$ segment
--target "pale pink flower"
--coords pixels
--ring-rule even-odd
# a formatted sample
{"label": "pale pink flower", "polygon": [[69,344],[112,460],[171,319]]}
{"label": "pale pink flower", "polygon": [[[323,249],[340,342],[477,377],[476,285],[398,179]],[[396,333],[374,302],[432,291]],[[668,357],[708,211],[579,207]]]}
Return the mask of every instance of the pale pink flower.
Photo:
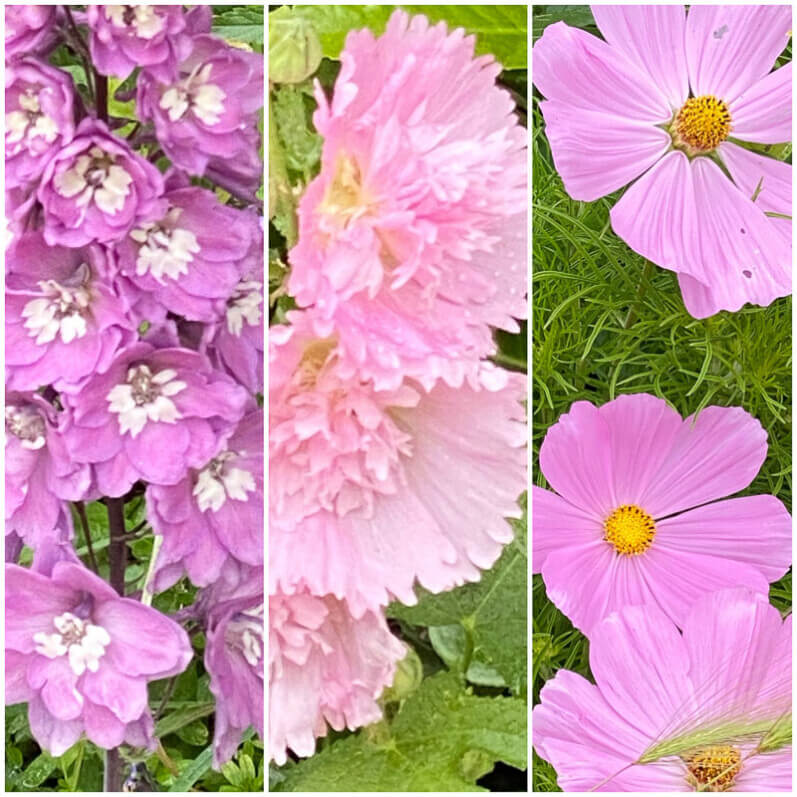
{"label": "pale pink flower", "polygon": [[677,625],[682,625],[692,604],[703,594],[725,587],[744,586],[767,595],[769,583],[783,576],[791,561],[791,518],[782,503],[771,494],[724,498],[748,487],[766,458],[767,434],[759,422],[741,408],[709,406],[685,420],[663,400],[647,394],[624,395],[597,408],[587,401],[578,401],[548,430],[540,451],[540,468],[554,492],[533,487],[533,571],[542,573],[549,599],[587,635],[602,618],[628,604],[656,603]]}
{"label": "pale pink flower", "polygon": [[404,645],[391,634],[381,612],[367,612],[356,620],[350,613],[345,603],[330,596],[320,597],[302,592],[294,595],[273,594],[269,595],[269,758],[281,765],[286,762],[288,748],[299,756],[311,756],[315,750],[315,739],[326,735],[329,726],[336,730],[353,729],[378,721],[383,716],[377,700],[384,688],[392,683],[397,662],[407,653]]}
{"label": "pale pink flower", "polygon": [[[681,635],[671,620],[653,605],[628,607],[599,623],[591,637],[589,655],[594,684],[574,672],[562,669],[541,689],[541,703],[533,709],[533,742],[537,753],[555,767],[562,791],[668,792],[709,791],[771,792],[791,790],[791,746],[764,753],[758,749],[766,732],[791,714],[791,616],[784,621],[765,597],[740,587],[711,593],[695,604],[687,617]],[[758,726],[757,733],[742,733]]]}
{"label": "pale pink flower", "polygon": [[765,306],[791,292],[790,219],[769,217],[768,212],[791,216],[791,165],[747,151],[731,140],[772,144],[791,140],[791,64],[771,72],[776,59],[790,41],[791,6],[691,6],[688,16],[683,6],[665,6],[595,6],[592,13],[605,41],[560,22],[548,27],[534,48],[534,82],[546,99],[540,103],[555,164],[571,197],[588,202],[611,193],[636,180],[611,209],[612,228],[631,248],[658,265],[677,272],[686,308],[696,318],[706,317],[720,310],[737,310],[746,302]]}
{"label": "pale pink flower", "polygon": [[306,189],[299,208],[299,242],[290,253],[291,271],[289,290],[301,307],[315,306],[316,317],[338,332],[341,347],[379,387],[396,387],[405,373],[430,385],[438,376],[458,385],[467,366],[475,373],[478,358],[494,351],[489,325],[517,331],[516,319],[525,316],[524,277],[526,270],[526,172],[525,131],[516,118],[512,98],[494,83],[501,69],[491,56],[473,57],[474,40],[459,29],[449,34],[443,22],[431,28],[426,18],[395,11],[381,38],[364,29],[348,34],[331,105],[319,85],[314,125],[324,137],[321,174]]}
{"label": "pale pink flower", "polygon": [[308,591],[347,599],[354,615],[386,603],[393,596],[406,603],[415,603],[414,580],[435,593],[480,578],[480,570],[491,566],[513,534],[506,518],[520,516],[517,498],[526,486],[524,400],[525,377],[484,364],[478,389],[467,385],[455,390],[441,382],[427,392],[410,379],[395,389],[379,390],[350,371],[333,339],[316,339],[306,316],[295,311],[289,325],[270,328],[269,457],[271,591]]}

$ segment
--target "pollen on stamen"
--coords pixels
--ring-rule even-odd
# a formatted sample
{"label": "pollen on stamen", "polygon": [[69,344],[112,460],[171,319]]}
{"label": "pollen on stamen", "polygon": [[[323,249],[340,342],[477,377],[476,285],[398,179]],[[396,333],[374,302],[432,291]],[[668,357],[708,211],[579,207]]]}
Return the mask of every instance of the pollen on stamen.
{"label": "pollen on stamen", "polygon": [[637,555],[642,553],[650,547],[656,534],[655,522],[651,515],[635,505],[621,505],[610,514],[604,522],[604,539],[613,545],[617,553],[628,555]]}
{"label": "pollen on stamen", "polygon": [[731,128],[731,118],[727,104],[711,95],[704,95],[697,97],[689,97],[674,119],[671,129],[674,145],[684,150],[689,154],[705,153],[713,150],[728,138]]}
{"label": "pollen on stamen", "polygon": [[742,768],[742,761],[741,754],[738,748],[728,745],[716,745],[702,748],[684,757],[688,772],[687,779],[690,785],[697,791],[719,792],[732,790],[735,780]]}

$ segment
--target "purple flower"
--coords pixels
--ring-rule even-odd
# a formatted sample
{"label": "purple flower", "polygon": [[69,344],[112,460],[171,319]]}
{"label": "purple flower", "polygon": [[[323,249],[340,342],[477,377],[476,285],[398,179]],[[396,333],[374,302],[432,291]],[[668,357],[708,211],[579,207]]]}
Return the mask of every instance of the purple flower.
{"label": "purple flower", "polygon": [[193,655],[189,639],[181,627],[155,610],[130,599],[120,598],[109,585],[76,562],[60,561],[54,564],[50,575],[7,563],[5,577],[5,616],[6,704],[27,702],[30,730],[40,745],[52,755],[60,756],[84,734],[96,745],[110,749],[124,742],[154,747],[152,718],[148,706],[147,682],[182,673]]}
{"label": "purple flower", "polygon": [[219,39],[208,35],[196,36],[192,54],[180,64],[178,79],[167,83],[159,82],[145,72],[139,76],[137,106],[142,121],[153,121],[160,145],[174,164],[194,174],[203,174],[212,158],[235,160],[248,164],[257,153],[256,113],[263,105],[263,60],[261,55],[231,47]]}
{"label": "purple flower", "polygon": [[67,73],[33,57],[26,57],[14,61],[6,67],[6,133],[5,137],[6,185],[12,187],[24,185],[40,177],[53,152],[68,143],[74,134],[74,95],[72,79]]}
{"label": "purple flower", "polygon": [[121,139],[112,135],[104,123],[87,117],[79,125],[75,139],[55,154],[46,167],[37,193],[44,210],[44,236],[48,243],[77,247],[95,241],[106,243],[116,241],[125,236],[138,221],[158,215],[161,204],[160,197],[163,192],[163,178],[156,167],[137,154]]}
{"label": "purple flower", "polygon": [[245,730],[252,725],[264,738],[264,666],[263,662],[264,640],[264,605],[262,568],[252,568],[233,593],[226,595],[213,587],[202,597],[203,602],[210,598],[206,616],[207,643],[205,650],[205,666],[210,675],[210,689],[216,698],[215,730],[213,745],[213,766],[217,769],[233,756]]}
{"label": "purple flower", "polygon": [[194,186],[170,191],[163,196],[167,209],[160,219],[140,222],[116,248],[120,273],[138,289],[147,293],[165,309],[189,319],[209,322],[215,320],[225,312],[225,302],[243,275],[246,264],[244,260],[255,240],[260,240],[258,222],[249,213],[221,204],[211,192]]}
{"label": "purple flower", "polygon": [[178,63],[191,52],[191,37],[186,30],[185,13],[180,5],[172,6],[140,5],[115,6],[87,5],[87,20],[90,31],[89,44],[93,62],[100,73],[126,79],[138,65],[160,80],[169,81],[176,75]]}
{"label": "purple flower", "polygon": [[57,5],[8,5],[5,9],[5,55],[7,61],[19,55],[41,54],[52,46],[57,40],[57,33],[55,29],[57,14]]}
{"label": "purple flower", "polygon": [[263,561],[263,410],[254,410],[244,417],[221,451],[200,467],[190,470],[180,482],[171,486],[149,485],[146,494],[148,517],[156,533],[164,537],[156,565],[155,590],[160,592],[173,584],[186,572],[194,585],[207,586],[223,576],[234,576],[240,569],[240,564],[261,568]]}
{"label": "purple flower", "polygon": [[74,392],[86,377],[106,370],[119,350],[135,341],[137,331],[125,314],[125,305],[101,276],[107,272],[106,254],[96,245],[81,249],[46,246],[39,233],[28,233],[13,244],[8,259],[14,273],[8,277],[5,303],[6,311],[6,382],[9,389],[32,390],[51,384],[58,390]]}
{"label": "purple flower", "polygon": [[74,411],[62,427],[67,449],[76,462],[92,464],[96,486],[100,493],[114,497],[123,496],[139,478],[155,484],[176,484],[183,479],[188,469],[203,466],[215,456],[242,416],[249,397],[245,390],[225,375],[213,370],[205,358],[195,352],[180,348],[155,349],[149,343],[139,343],[121,352],[108,370],[89,379],[79,392],[62,396],[66,405]]}
{"label": "purple flower", "polygon": [[58,426],[58,411],[38,394],[10,392],[6,394],[5,411],[5,509],[6,533],[15,532],[31,547],[36,547],[59,528],[69,536],[72,524],[60,517],[66,500],[82,500],[90,486],[90,471],[87,465],[74,462],[67,453]]}

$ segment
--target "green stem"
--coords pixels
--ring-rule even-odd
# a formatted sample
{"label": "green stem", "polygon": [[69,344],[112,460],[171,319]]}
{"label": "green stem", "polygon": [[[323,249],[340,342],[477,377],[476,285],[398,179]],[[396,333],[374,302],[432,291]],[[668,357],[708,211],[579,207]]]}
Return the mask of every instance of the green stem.
{"label": "green stem", "polygon": [[641,304],[653,273],[654,266],[650,261],[646,261],[634,301],[629,311],[623,329],[629,329],[637,319],[639,310],[641,309]]}

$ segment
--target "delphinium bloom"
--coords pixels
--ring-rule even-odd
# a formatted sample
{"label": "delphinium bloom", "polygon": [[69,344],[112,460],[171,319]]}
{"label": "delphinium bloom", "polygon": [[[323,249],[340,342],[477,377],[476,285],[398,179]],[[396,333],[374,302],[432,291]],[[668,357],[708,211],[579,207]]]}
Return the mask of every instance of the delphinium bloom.
{"label": "delphinium bloom", "polygon": [[135,286],[134,290],[147,293],[150,302],[161,306],[163,315],[168,311],[192,320],[211,322],[224,315],[228,298],[242,278],[246,264],[245,259],[253,243],[260,235],[257,219],[249,213],[220,203],[212,192],[198,187],[183,187],[163,194],[163,212],[161,216],[140,221],[116,247],[119,273]]}
{"label": "delphinium bloom", "polygon": [[147,343],[139,343],[124,350],[105,373],[92,376],[77,393],[63,395],[64,402],[71,412],[62,426],[64,441],[74,462],[91,464],[96,488],[102,494],[114,497],[123,496],[138,479],[157,484],[175,484],[184,478],[187,468],[206,465],[232,431],[250,399],[247,392],[225,375],[212,369],[205,359],[195,352],[180,348],[155,349]]}
{"label": "delphinium bloom", "polygon": [[19,4],[5,6],[5,57],[7,62],[18,56],[41,54],[53,46],[57,40],[56,24],[59,8],[55,5],[33,5]]}
{"label": "delphinium bloom", "polygon": [[66,500],[80,500],[84,498],[91,484],[89,466],[72,461],[66,450],[58,427],[59,413],[54,406],[36,393],[7,392],[5,400],[5,512],[6,534],[13,532],[34,548],[40,541],[51,536],[61,520]]}
{"label": "delphinium bloom", "polygon": [[210,35],[194,36],[192,53],[180,64],[177,76],[172,80],[163,82],[144,72],[138,78],[137,107],[142,121],[153,121],[160,146],[175,165],[193,174],[202,175],[212,159],[234,160],[257,156],[258,138],[256,133],[257,113],[263,103],[263,59],[261,55],[235,48]]}
{"label": "delphinium bloom", "polygon": [[51,384],[58,390],[75,391],[88,375],[104,372],[120,350],[135,340],[136,332],[126,312],[126,305],[102,276],[108,273],[107,254],[97,244],[81,249],[47,246],[39,233],[27,233],[12,243],[7,259],[12,273],[8,276],[5,302],[6,360],[6,385],[13,389],[31,390]]}
{"label": "delphinium bloom", "polygon": [[232,757],[240,743],[243,732],[252,725],[264,739],[264,603],[262,567],[250,568],[231,593],[225,594],[223,582],[218,582],[203,595],[202,602],[210,598],[205,608],[206,628],[205,666],[210,676],[209,688],[216,698],[216,710],[214,726],[213,755],[214,767],[218,768]]}
{"label": "delphinium bloom", "polygon": [[520,515],[517,499],[526,486],[524,400],[525,377],[486,367],[478,390],[466,384],[456,390],[441,382],[427,392],[409,380],[396,389],[380,391],[351,372],[332,339],[315,339],[309,320],[300,312],[289,313],[290,326],[270,327],[269,416],[270,563],[271,591],[301,591],[345,597],[356,616],[395,597],[406,603],[415,603],[414,580],[435,593],[480,578],[480,570],[491,566],[513,534],[506,518]]}
{"label": "delphinium bloom", "polygon": [[7,187],[25,186],[39,178],[53,153],[71,140],[74,133],[74,91],[71,75],[32,56],[15,60],[6,66],[5,143],[5,178]]}
{"label": "delphinium bloom", "polygon": [[229,568],[238,569],[242,565],[263,567],[263,412],[255,409],[244,417],[219,451],[208,461],[186,471],[180,481],[172,486],[149,484],[146,494],[148,517],[156,534],[163,535],[163,540],[156,562],[153,581],[155,591],[161,591],[173,585],[185,572],[193,584],[205,586],[217,581]]}
{"label": "delphinium bloom", "polygon": [[336,730],[353,729],[380,720],[382,712],[377,700],[383,689],[392,683],[396,665],[404,656],[406,651],[402,643],[391,634],[381,612],[368,611],[358,618],[352,616],[345,602],[330,596],[320,597],[304,591],[292,595],[269,594],[269,757],[279,765],[286,763],[288,748],[299,756],[311,756],[315,750],[315,739],[326,735],[329,726]]}
{"label": "delphinium bloom", "polygon": [[431,28],[426,18],[395,11],[381,38],[364,29],[348,34],[331,105],[319,86],[314,124],[324,138],[321,173],[306,189],[299,206],[299,242],[290,252],[289,292],[301,307],[313,305],[322,336],[334,328],[342,346],[366,378],[373,377],[379,387],[396,387],[405,373],[430,385],[440,376],[453,386],[478,368],[478,359],[495,351],[489,325],[517,331],[515,319],[525,315],[524,290],[526,223],[526,132],[515,117],[513,99],[494,82],[501,69],[491,56],[473,57],[474,41],[460,30],[448,33],[443,22]]}
{"label": "delphinium bloom", "polygon": [[595,684],[569,670],[561,670],[541,689],[541,702],[533,710],[533,743],[538,754],[556,768],[559,786],[565,791],[626,791],[630,792],[731,791],[754,792],[791,791],[791,745],[779,746],[774,739],[777,726],[791,717],[791,616],[783,622],[778,611],[760,595],[743,588],[721,590],[699,599],[685,619],[682,636],[669,618],[653,605],[628,607],[597,624],[590,638],[590,664]]}
{"label": "delphinium bloom", "polygon": [[169,6],[147,5],[108,6],[87,5],[86,19],[90,30],[89,45],[93,63],[101,74],[114,76],[125,80],[138,65],[160,80],[168,81],[176,75],[178,63],[191,52],[191,37],[186,28],[186,15],[181,5]]}
{"label": "delphinium bloom", "polygon": [[134,151],[121,139],[111,133],[103,122],[86,117],[78,127],[74,139],[54,155],[46,166],[37,194],[44,210],[44,237],[50,245],[82,246],[91,242],[111,243],[124,237],[137,222],[150,218],[157,213],[162,203],[163,179],[158,169]]}
{"label": "delphinium bloom", "polygon": [[613,230],[634,250],[655,263],[678,274],[686,309],[695,317],[703,318],[722,310],[738,310],[746,301],[763,306],[791,292],[791,237],[771,234],[782,223],[768,216],[769,211],[791,216],[791,166],[749,153],[732,140],[765,144],[788,142],[791,137],[791,63],[771,72],[791,33],[790,6],[691,6],[688,15],[682,6],[595,6],[592,13],[605,41],[561,22],[548,26],[534,48],[534,82],[546,99],[540,104],[554,161],[570,197],[590,202],[635,181],[610,211]]}
{"label": "delphinium bloom", "polygon": [[55,562],[50,575],[6,564],[5,581],[5,628],[6,704],[27,702],[30,730],[40,745],[54,757],[63,754],[83,733],[99,747],[114,748],[124,741],[137,746],[154,747],[152,719],[147,701],[147,682],[181,673],[192,658],[192,648],[184,629],[161,613],[134,600],[119,597],[107,583],[76,562]]}
{"label": "delphinium bloom", "polygon": [[663,400],[647,394],[622,395],[598,408],[585,401],[576,402],[547,432],[540,451],[540,468],[554,492],[534,487],[532,505],[534,528],[533,571],[542,573],[549,599],[586,634],[604,617],[625,605],[650,602],[660,607],[678,626],[683,623],[691,606],[702,594],[724,587],[743,585],[767,595],[768,585],[786,573],[791,560],[791,518],[782,503],[771,494],[724,498],[748,487],[766,458],[768,436],[760,423],[741,408],[709,406],[685,420]]}

